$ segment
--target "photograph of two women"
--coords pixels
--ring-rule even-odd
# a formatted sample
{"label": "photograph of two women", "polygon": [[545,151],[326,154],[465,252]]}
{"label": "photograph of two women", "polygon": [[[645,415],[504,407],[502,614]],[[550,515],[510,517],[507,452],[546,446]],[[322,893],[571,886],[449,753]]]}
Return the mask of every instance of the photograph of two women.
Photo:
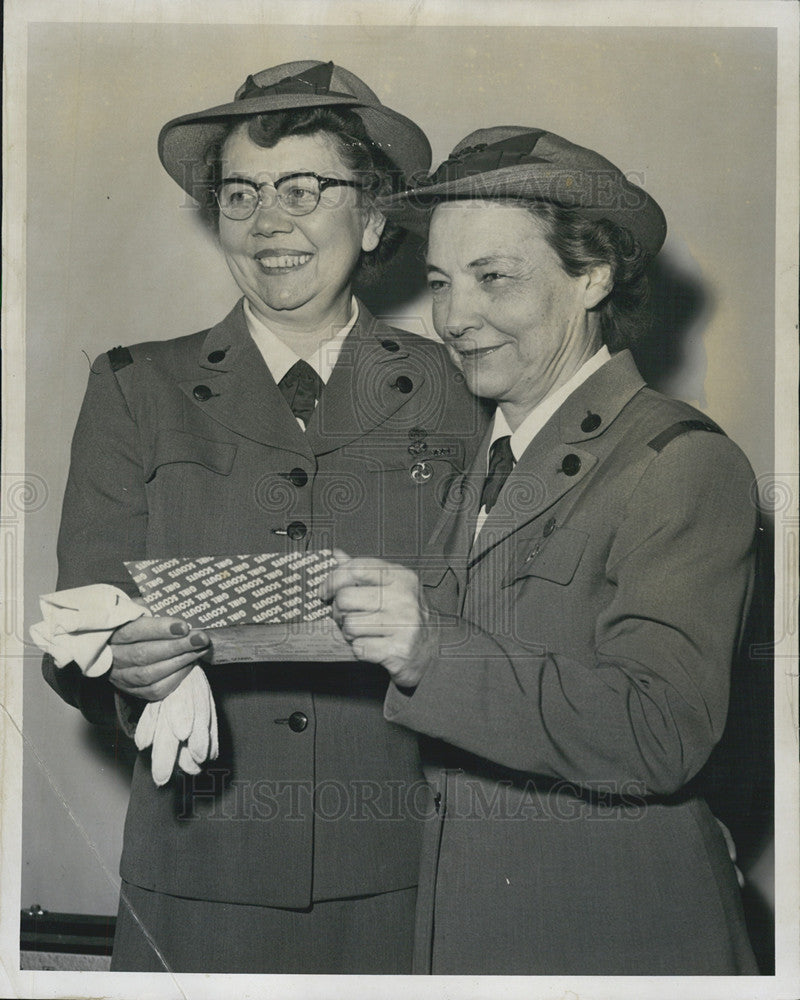
{"label": "photograph of two women", "polygon": [[[512,24],[500,4],[463,5],[463,19],[344,3],[349,18],[293,18],[276,2],[258,19],[167,17],[28,18],[16,3],[8,23],[24,40],[24,158],[14,157],[8,184],[26,178],[12,211],[26,268],[3,321],[24,366],[20,434],[7,448],[7,527],[19,599],[9,631],[18,679],[3,701],[21,720],[21,836],[9,854],[15,875],[2,889],[11,995],[127,995],[136,972],[154,996],[193,995],[236,977],[358,975],[369,989],[484,989],[497,976],[511,997],[574,982],[588,996],[778,997],[797,971],[796,763],[780,751],[796,713],[789,559],[797,528],[792,418],[794,357],[784,224],[797,217],[796,152],[787,159],[781,105],[798,11],[779,4],[726,4],[728,24],[700,3],[695,19],[643,23],[641,5],[614,5],[616,25],[589,3],[581,23],[547,20],[545,6],[521,4]],[[247,978],[255,997],[272,980]]]}

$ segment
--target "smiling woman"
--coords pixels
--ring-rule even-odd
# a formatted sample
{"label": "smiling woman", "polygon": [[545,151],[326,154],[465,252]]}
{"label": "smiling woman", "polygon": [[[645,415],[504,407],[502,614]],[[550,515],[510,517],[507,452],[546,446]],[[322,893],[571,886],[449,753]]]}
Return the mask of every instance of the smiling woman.
{"label": "smiling woman", "polygon": [[[228,136],[221,151],[222,188],[217,187],[218,196],[232,178],[249,181],[259,195],[252,214],[244,218],[232,218],[222,209],[218,222],[220,243],[233,276],[257,317],[276,331],[286,328],[302,331],[311,345],[321,330],[326,340],[332,328],[345,326],[350,314],[350,279],[362,252],[372,252],[378,245],[385,221],[366,195],[357,189],[360,181],[338,152],[337,142],[329,132],[287,135],[268,148],[251,140],[246,126],[239,126]],[[344,186],[333,184],[319,191],[319,200],[311,202],[312,212],[298,213],[284,204],[286,182],[294,184],[297,177],[317,177],[338,179]],[[265,185],[269,185],[275,195],[264,198]]]}
{"label": "smiling woman", "polygon": [[[363,82],[340,66],[307,61],[273,67],[247,79],[231,103],[171,120],[161,131],[158,150],[167,172],[202,206],[243,297],[224,320],[194,335],[113,349],[96,360],[75,434],[59,542],[59,588],[107,583],[139,596],[125,561],[272,553],[286,555],[338,545],[358,553],[379,551],[416,564],[438,513],[442,487],[469,459],[482,423],[443,347],[377,322],[351,293],[358,265],[392,241],[374,195],[403,185],[403,177],[429,168],[430,146],[415,123],[383,105]],[[94,722],[115,715],[139,746],[121,860],[122,889],[112,968],[132,971],[357,973],[410,972],[421,819],[412,792],[423,783],[415,737],[381,716],[387,680],[372,666],[308,663],[249,663],[198,669],[211,637],[190,618],[144,616],[112,634],[110,674],[90,681],[74,663],[43,665],[49,684]],[[152,756],[137,722],[168,715],[144,710],[151,701],[163,707],[191,676],[203,692],[206,674],[219,722],[219,759],[197,761],[181,738],[174,768],[151,731]],[[408,450],[410,428],[432,451],[423,476],[410,474],[422,463]],[[364,788],[387,815],[365,823]],[[344,808],[325,812],[320,788],[335,791]]]}
{"label": "smiling woman", "polygon": [[566,273],[536,218],[517,205],[494,202],[454,202],[439,206],[430,234],[428,256],[429,286],[432,292],[434,322],[475,395],[498,400],[513,431],[529,411],[560,386],[602,346],[599,328],[588,312],[609,294],[612,273],[608,263],[598,263],[575,277]]}
{"label": "smiling woman", "polygon": [[756,973],[735,873],[722,831],[705,801],[703,768],[726,727],[731,671],[753,582],[757,532],[752,471],[740,450],[703,413],[646,387],[628,350],[644,290],[644,266],[660,249],[667,229],[659,205],[602,156],[541,129],[500,126],[468,135],[430,179],[393,200],[393,208],[408,225],[429,233],[428,264],[435,326],[475,394],[498,402],[497,410],[470,472],[454,481],[422,574],[378,559],[340,559],[324,590],[355,656],[382,663],[393,678],[385,703],[385,716],[422,734],[423,759],[433,802],[423,845],[415,970],[442,975],[727,975]]}

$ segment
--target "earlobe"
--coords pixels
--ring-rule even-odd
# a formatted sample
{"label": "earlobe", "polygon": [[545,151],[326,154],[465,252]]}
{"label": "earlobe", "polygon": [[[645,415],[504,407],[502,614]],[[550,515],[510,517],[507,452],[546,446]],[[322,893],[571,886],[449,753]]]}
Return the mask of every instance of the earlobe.
{"label": "earlobe", "polygon": [[386,221],[385,216],[375,208],[371,207],[368,211],[367,218],[362,237],[362,250],[366,252],[370,252],[378,246]]}
{"label": "earlobe", "polygon": [[586,309],[591,309],[598,305],[609,295],[613,288],[613,278],[610,265],[604,264],[592,267],[585,275],[586,282],[584,290],[584,305]]}

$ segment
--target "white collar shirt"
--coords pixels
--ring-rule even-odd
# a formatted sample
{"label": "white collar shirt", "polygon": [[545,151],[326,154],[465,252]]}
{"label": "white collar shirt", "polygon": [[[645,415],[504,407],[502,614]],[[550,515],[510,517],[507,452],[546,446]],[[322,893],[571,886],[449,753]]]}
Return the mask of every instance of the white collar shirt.
{"label": "white collar shirt", "polygon": [[[254,314],[246,298],[244,304],[244,312],[249,332],[269,369],[277,385],[299,359],[301,358],[259,319]],[[335,366],[346,338],[358,319],[359,314],[357,301],[353,296],[351,306],[351,316],[346,325],[333,337],[323,342],[315,352],[306,361],[318,374],[323,384],[327,383]],[[305,429],[302,420],[296,418],[299,425]]]}

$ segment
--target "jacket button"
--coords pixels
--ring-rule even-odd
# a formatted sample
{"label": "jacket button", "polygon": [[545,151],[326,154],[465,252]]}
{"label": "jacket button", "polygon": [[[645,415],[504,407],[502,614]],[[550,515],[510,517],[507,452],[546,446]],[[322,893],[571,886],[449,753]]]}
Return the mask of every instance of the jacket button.
{"label": "jacket button", "polygon": [[210,353],[206,359],[211,363],[219,363],[224,360],[226,355],[226,351],[222,350],[215,350]]}
{"label": "jacket button", "polygon": [[382,347],[386,350],[393,353],[399,351],[399,344],[395,341],[390,339],[386,339],[381,341]]}
{"label": "jacket button", "polygon": [[287,527],[287,531],[288,537],[292,540],[301,540],[307,533],[307,527],[302,521],[293,521]]}
{"label": "jacket button", "polygon": [[302,467],[294,467],[289,473],[285,474],[286,478],[296,487],[302,487],[306,485],[308,481],[308,474]]}
{"label": "jacket button", "polygon": [[195,399],[202,402],[207,401],[213,394],[210,388],[205,385],[196,385],[193,390],[193,395]]}
{"label": "jacket button", "polygon": [[597,429],[602,424],[602,418],[597,414],[587,411],[587,416],[581,421],[581,430],[585,433],[589,433]]}
{"label": "jacket button", "polygon": [[580,458],[574,454],[569,454],[563,459],[561,469],[568,476],[574,476],[580,471],[581,465]]}
{"label": "jacket button", "polygon": [[411,379],[405,376],[399,376],[393,384],[392,382],[392,387],[404,394],[410,393],[413,387],[413,383]]}
{"label": "jacket button", "polygon": [[556,525],[556,518],[550,518],[544,526],[543,531],[543,536],[547,537],[552,534],[555,529]]}
{"label": "jacket button", "polygon": [[308,725],[308,717],[302,712],[296,711],[289,716],[288,723],[290,729],[294,732],[298,733],[304,731]]}

